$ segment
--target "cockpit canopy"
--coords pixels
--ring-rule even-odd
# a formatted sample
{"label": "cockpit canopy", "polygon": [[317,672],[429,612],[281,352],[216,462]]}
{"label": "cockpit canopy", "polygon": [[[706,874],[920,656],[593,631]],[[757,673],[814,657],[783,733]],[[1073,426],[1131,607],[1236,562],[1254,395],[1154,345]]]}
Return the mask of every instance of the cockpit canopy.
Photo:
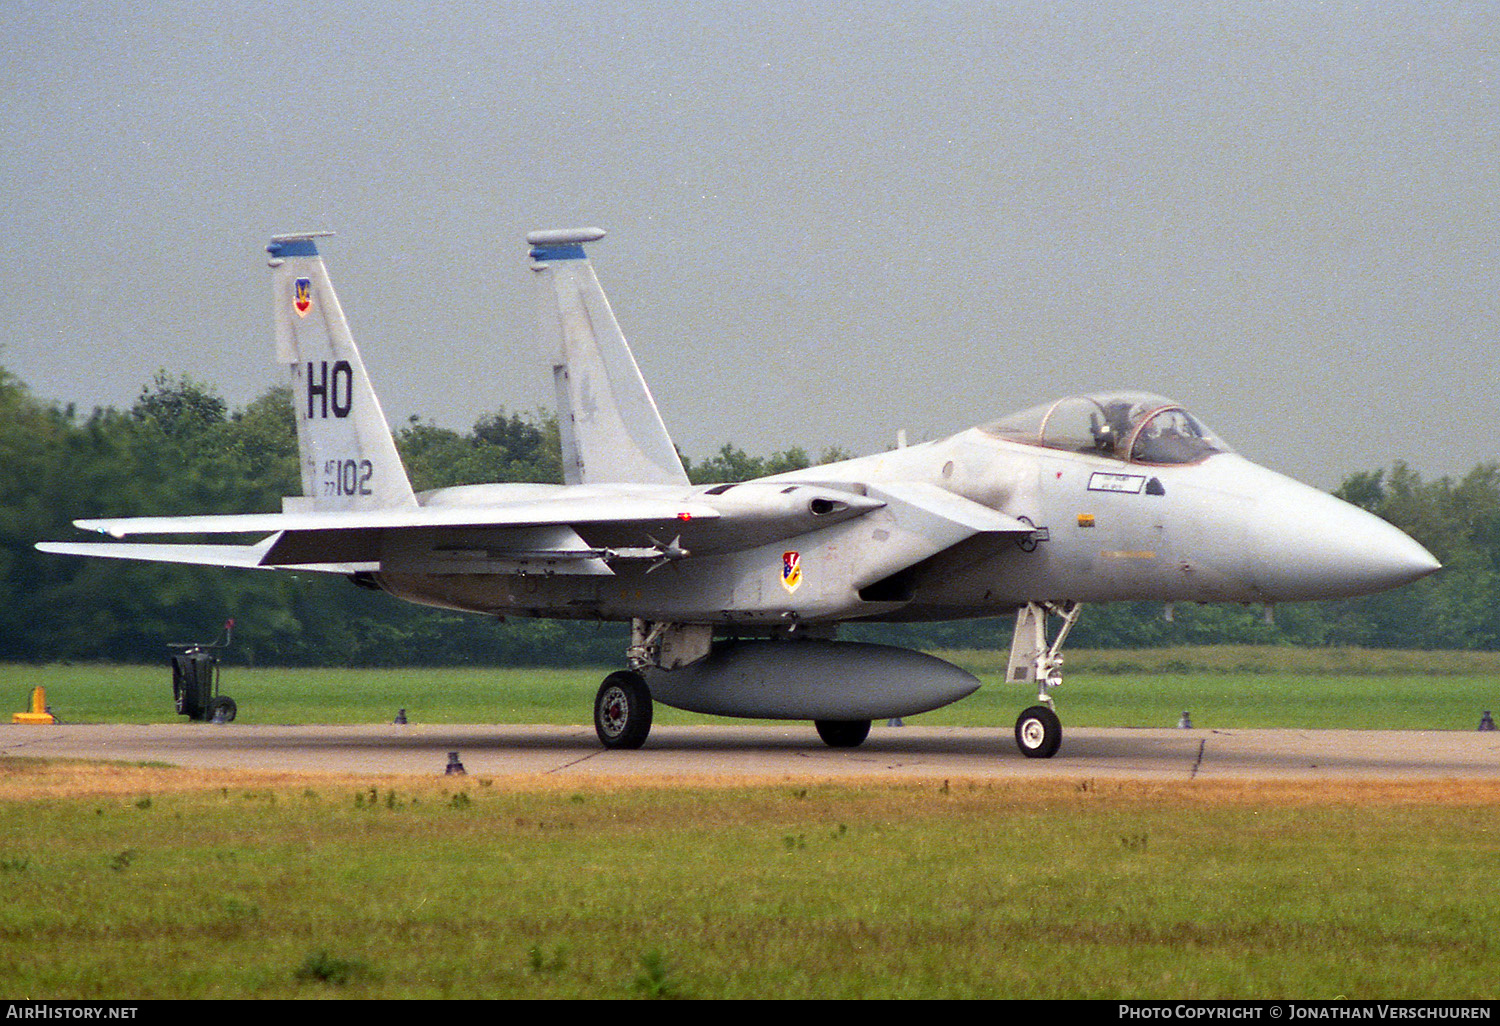
{"label": "cockpit canopy", "polygon": [[1135,463],[1163,465],[1196,463],[1216,453],[1231,451],[1213,433],[1172,400],[1154,394],[1123,392],[1068,397],[1025,410],[984,426],[984,431],[1013,441],[1056,449],[1098,455]]}

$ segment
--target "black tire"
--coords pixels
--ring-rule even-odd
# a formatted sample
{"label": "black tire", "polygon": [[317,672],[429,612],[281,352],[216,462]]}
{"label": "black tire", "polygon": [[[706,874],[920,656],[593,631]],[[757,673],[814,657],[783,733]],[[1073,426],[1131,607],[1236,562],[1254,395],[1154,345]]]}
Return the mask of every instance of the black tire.
{"label": "black tire", "polygon": [[1016,742],[1022,753],[1029,758],[1051,758],[1059,749],[1062,738],[1062,729],[1059,717],[1047,706],[1033,706],[1022,712],[1016,721],[1015,730]]}
{"label": "black tire", "polygon": [[871,720],[815,720],[814,724],[819,736],[831,748],[850,748],[857,747],[865,741],[871,729]]}
{"label": "black tire", "polygon": [[599,741],[608,749],[639,749],[644,743],[652,726],[653,704],[648,687],[637,673],[621,670],[606,677],[595,696],[594,721]]}
{"label": "black tire", "polygon": [[233,722],[237,714],[237,705],[231,697],[221,695],[211,702],[209,720],[218,720],[221,716],[224,723]]}

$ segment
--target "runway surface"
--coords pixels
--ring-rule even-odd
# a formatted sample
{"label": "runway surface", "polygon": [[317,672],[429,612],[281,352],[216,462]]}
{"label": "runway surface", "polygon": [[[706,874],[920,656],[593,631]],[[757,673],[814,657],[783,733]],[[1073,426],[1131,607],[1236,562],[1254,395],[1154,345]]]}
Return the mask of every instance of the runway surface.
{"label": "runway surface", "polygon": [[1500,779],[1500,732],[1147,729],[1069,728],[1059,754],[1051,760],[1024,759],[1007,729],[877,725],[861,748],[837,750],[824,747],[809,724],[657,726],[643,749],[627,752],[602,750],[590,726],[479,725],[266,726],[175,723],[159,725],[0,725],[0,755],[164,763],[200,768],[387,775],[442,775],[453,751],[469,775],[553,774],[574,777],[721,779],[902,777],[981,778],[1036,776],[1062,778],[1111,777],[1146,779],[1364,779],[1381,780]]}

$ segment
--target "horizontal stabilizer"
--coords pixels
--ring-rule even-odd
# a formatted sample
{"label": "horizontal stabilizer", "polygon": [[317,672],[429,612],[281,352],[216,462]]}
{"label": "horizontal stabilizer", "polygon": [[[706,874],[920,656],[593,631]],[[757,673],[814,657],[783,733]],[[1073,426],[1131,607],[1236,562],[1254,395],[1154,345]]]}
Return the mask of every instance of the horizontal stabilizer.
{"label": "horizontal stabilizer", "polygon": [[[36,548],[43,552],[55,554],[231,568],[262,569],[286,569],[290,567],[265,565],[262,560],[276,538],[272,537],[254,545],[179,544],[157,544],[102,542],[68,543],[45,542],[37,543]],[[312,564],[295,568],[313,571],[346,574],[355,572],[366,567],[349,564]]]}

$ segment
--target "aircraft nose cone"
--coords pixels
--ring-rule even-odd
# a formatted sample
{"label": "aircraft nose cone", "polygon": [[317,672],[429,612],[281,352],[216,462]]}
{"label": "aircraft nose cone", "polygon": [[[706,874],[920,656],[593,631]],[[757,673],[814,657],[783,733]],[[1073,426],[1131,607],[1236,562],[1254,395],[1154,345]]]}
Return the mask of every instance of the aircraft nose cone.
{"label": "aircraft nose cone", "polygon": [[1421,545],[1384,520],[1332,496],[1284,478],[1284,484],[1263,496],[1259,506],[1263,514],[1257,536],[1268,571],[1260,585],[1276,599],[1315,599],[1352,597],[1380,592],[1415,581],[1440,569],[1441,564]]}
{"label": "aircraft nose cone", "polygon": [[1441,565],[1424,547],[1387,522],[1357,507],[1342,504],[1342,510],[1324,512],[1322,529],[1308,539],[1319,552],[1319,567],[1326,586],[1350,596],[1375,593],[1409,583],[1438,570]]}

